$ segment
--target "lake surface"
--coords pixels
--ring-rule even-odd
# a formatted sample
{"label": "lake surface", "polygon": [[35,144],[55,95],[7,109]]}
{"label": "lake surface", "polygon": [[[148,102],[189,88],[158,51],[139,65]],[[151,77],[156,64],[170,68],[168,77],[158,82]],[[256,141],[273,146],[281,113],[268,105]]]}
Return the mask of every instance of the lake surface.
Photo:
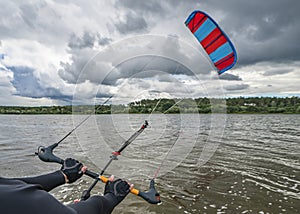
{"label": "lake surface", "polygon": [[[114,161],[107,171],[107,177],[111,174],[124,178],[135,184],[136,189],[146,190],[157,169],[161,167],[156,181],[163,203],[159,205],[152,205],[131,194],[115,209],[114,213],[238,213],[300,213],[300,115],[201,115],[191,114],[169,115],[155,115],[147,115],[97,115],[92,117],[64,141],[54,152],[62,158],[73,157],[85,163],[92,171],[99,172],[108,160],[111,152],[118,149],[143,123],[145,119],[149,120],[150,126],[130,145],[124,151],[118,161]],[[42,145],[47,146],[57,142],[87,116],[57,115],[0,115],[0,158],[1,176],[12,177],[37,175],[59,169],[57,164],[41,162],[34,154],[38,146]],[[66,203],[80,197],[82,191],[88,187],[92,181],[89,177],[85,177],[74,184],[61,186],[52,192],[58,199]],[[93,194],[99,194],[103,192],[104,184],[100,183],[93,189]]]}

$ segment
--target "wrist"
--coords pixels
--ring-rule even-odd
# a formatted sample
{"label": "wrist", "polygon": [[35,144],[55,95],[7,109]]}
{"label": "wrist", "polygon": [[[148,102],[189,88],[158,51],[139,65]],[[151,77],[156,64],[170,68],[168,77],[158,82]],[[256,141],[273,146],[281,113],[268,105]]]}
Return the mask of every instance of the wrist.
{"label": "wrist", "polygon": [[65,173],[62,171],[60,172],[62,173],[64,177],[65,183],[69,183],[69,180]]}
{"label": "wrist", "polygon": [[107,203],[108,204],[113,208],[119,204],[117,203],[120,203],[115,195],[115,194],[108,192],[110,193],[106,193],[103,197],[106,199]]}

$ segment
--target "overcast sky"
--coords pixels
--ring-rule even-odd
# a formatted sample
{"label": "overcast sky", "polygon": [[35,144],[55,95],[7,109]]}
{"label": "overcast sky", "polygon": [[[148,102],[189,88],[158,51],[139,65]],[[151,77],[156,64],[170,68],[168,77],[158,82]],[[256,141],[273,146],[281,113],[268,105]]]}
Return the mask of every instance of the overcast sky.
{"label": "overcast sky", "polygon": [[[94,101],[98,102],[113,94],[115,99],[126,103],[137,99],[161,97],[199,97],[203,96],[218,97],[257,96],[300,96],[300,25],[299,0],[225,0],[210,0],[206,1],[194,0],[146,0],[109,0],[61,1],[51,0],[29,1],[15,0],[11,1],[0,1],[0,105],[24,105],[28,106],[51,105],[66,105]],[[236,66],[222,75],[218,76],[205,53],[194,37],[183,23],[193,10],[201,10],[213,17],[230,38],[235,46],[239,58]]]}

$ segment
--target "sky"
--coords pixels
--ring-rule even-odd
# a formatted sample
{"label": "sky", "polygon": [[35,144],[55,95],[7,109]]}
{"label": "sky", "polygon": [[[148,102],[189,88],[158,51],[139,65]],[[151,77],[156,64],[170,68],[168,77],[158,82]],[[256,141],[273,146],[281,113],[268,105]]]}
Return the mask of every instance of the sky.
{"label": "sky", "polygon": [[[144,98],[207,97],[274,96],[282,97],[300,96],[300,35],[299,14],[300,1],[296,0],[225,0],[209,0],[205,1],[195,0],[149,0],[145,1],[133,0],[68,0],[62,1],[50,0],[28,1],[14,0],[12,1],[0,1],[0,80],[0,105],[32,106],[65,105],[102,102],[110,96],[114,96],[115,103],[127,103]],[[210,15],[230,38],[236,49],[238,60],[234,68],[219,76],[202,48],[183,22],[195,10],[201,10]]]}

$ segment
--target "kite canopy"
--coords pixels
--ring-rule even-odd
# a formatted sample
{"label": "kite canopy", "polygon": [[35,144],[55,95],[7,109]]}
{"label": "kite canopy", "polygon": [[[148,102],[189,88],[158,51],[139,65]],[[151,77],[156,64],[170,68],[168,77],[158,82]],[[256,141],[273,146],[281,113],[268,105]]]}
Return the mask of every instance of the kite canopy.
{"label": "kite canopy", "polygon": [[186,25],[194,35],[200,43],[207,53],[218,71],[218,74],[221,74],[235,65],[237,59],[237,55],[234,47],[232,43],[227,36],[213,19],[205,13],[200,11],[193,11],[190,15],[185,22]]}

